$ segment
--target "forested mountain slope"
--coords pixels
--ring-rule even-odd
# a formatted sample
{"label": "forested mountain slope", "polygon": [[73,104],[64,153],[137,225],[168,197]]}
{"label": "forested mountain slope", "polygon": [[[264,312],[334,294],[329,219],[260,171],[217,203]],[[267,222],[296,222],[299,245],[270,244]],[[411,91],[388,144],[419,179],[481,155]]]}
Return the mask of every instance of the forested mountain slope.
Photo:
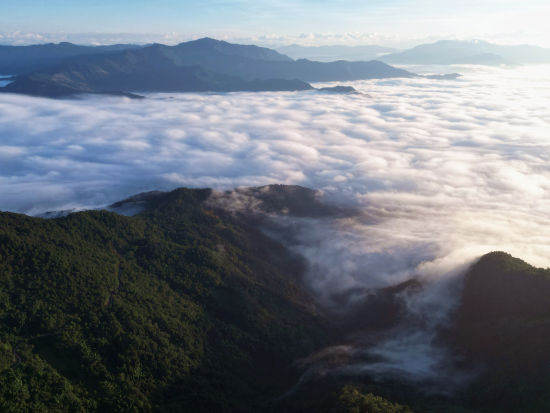
{"label": "forested mountain slope", "polygon": [[296,286],[302,263],[283,248],[254,229],[226,215],[202,208],[201,203],[210,194],[209,190],[178,190],[155,199],[155,205],[138,216],[127,217],[104,211],[92,211],[72,214],[64,218],[46,220],[8,213],[0,213],[0,411],[26,411],[255,411],[265,402],[284,392],[293,375],[291,363],[326,342],[326,329],[310,299]]}
{"label": "forested mountain slope", "polygon": [[[189,189],[143,194],[113,205],[113,210],[142,211],[133,217],[105,211],[86,211],[51,220],[0,212],[0,412],[390,412],[546,412],[550,406],[548,334],[550,274],[503,253],[486,254],[466,272],[459,305],[450,326],[439,335],[473,374],[466,386],[445,394],[434,394],[413,383],[394,379],[381,380],[368,374],[338,375],[322,365],[309,375],[303,361],[330,346],[344,345],[349,335],[391,332],[406,311],[403,292],[422,290],[423,284],[414,280],[366,294],[346,319],[319,306],[301,282],[308,263],[260,230],[263,220],[252,215],[290,215],[296,218],[319,219],[351,213],[322,203],[315,191],[295,186],[278,185],[219,193],[209,190]],[[331,365],[346,365],[335,354]]]}

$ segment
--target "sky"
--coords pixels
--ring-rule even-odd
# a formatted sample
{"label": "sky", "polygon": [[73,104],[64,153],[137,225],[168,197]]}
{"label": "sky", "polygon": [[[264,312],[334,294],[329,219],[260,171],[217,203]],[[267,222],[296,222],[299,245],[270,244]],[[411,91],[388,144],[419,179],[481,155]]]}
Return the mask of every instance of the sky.
{"label": "sky", "polygon": [[425,41],[446,38],[472,39],[477,38],[506,44],[529,43],[550,47],[550,27],[545,22],[550,13],[550,0],[464,0],[460,1],[442,0],[291,0],[92,0],[1,0],[0,5],[0,44],[25,44],[52,41],[71,41],[79,43],[150,42],[163,42],[169,44],[204,36],[269,45],[280,45],[295,43],[312,45],[331,44],[377,44],[401,47],[408,47]]}

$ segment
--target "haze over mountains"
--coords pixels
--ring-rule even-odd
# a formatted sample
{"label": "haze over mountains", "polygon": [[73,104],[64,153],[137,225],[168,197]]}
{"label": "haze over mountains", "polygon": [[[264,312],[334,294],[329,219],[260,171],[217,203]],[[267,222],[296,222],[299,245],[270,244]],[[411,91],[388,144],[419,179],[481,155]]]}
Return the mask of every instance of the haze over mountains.
{"label": "haze over mountains", "polygon": [[380,59],[380,57],[386,54],[397,52],[397,49],[393,48],[374,45],[354,46],[337,45],[329,46],[303,46],[294,44],[277,48],[278,51],[295,59],[308,59],[318,61],[326,61],[324,62],[339,60],[361,61],[374,60]]}
{"label": "haze over mountains", "polygon": [[443,40],[430,44],[422,44],[410,49],[400,51],[391,48],[372,45],[368,46],[344,46],[340,45],[326,46],[306,46],[294,45],[279,47],[277,50],[296,59],[305,58],[322,61],[353,60],[369,60],[374,59],[383,61],[390,64],[438,64],[445,65],[452,64],[505,65],[516,64],[550,63],[550,49],[529,45],[516,45],[512,46],[495,44],[480,40],[465,41],[457,40]]}
{"label": "haze over mountains", "polygon": [[[83,93],[171,92],[288,91],[311,90],[310,82],[348,81],[417,76],[412,73],[386,64],[470,64],[491,65],[550,62],[550,50],[533,46],[501,46],[482,41],[444,41],[418,46],[407,51],[391,53],[394,49],[375,46],[360,46],[354,47],[336,46],[304,47],[295,45],[279,48],[281,52],[288,52],[292,57],[264,47],[233,44],[208,38],[204,38],[171,46],[158,44],[146,45],[79,46],[67,43],[26,46],[0,46],[0,74],[16,75],[8,86],[0,89],[4,92],[54,97],[68,96]],[[323,61],[308,60],[309,57]]]}
{"label": "haze over mountains", "polygon": [[[115,46],[117,51],[98,52],[95,48],[75,47],[65,44],[57,45],[61,50],[48,61],[44,61],[44,49],[56,48],[55,44],[34,48],[10,49],[4,52],[8,56],[3,70],[17,70],[15,81],[4,88],[5,92],[47,96],[63,96],[81,93],[130,92],[277,91],[312,90],[308,82],[345,81],[376,78],[410,77],[415,75],[378,61],[362,62],[342,62],[324,63],[302,59],[296,61],[273,50],[254,46],[237,45],[205,38],[173,46],[156,44],[139,48],[132,46]],[[43,68],[49,63],[49,68],[34,71],[27,68]],[[33,58],[35,50],[40,52]],[[80,52],[86,54],[74,56]]]}
{"label": "haze over mountains", "polygon": [[485,41],[477,40],[469,41],[444,40],[429,44],[420,45],[408,50],[383,56],[381,60],[391,64],[477,64],[484,65],[517,64],[550,63],[550,50],[537,46],[523,45],[509,46],[493,44]]}

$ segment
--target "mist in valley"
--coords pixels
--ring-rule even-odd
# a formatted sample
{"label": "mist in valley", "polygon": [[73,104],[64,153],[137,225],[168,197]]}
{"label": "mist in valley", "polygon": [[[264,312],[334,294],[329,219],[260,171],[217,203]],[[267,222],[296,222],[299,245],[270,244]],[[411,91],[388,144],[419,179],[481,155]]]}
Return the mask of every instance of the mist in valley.
{"label": "mist in valley", "polygon": [[[308,267],[304,280],[321,307],[336,317],[357,314],[358,308],[372,293],[414,280],[417,284],[394,292],[395,301],[404,309],[401,318],[375,334],[364,334],[364,325],[351,323],[341,345],[303,362],[310,374],[328,368],[336,374],[361,374],[423,382],[432,390],[447,391],[467,380],[473,372],[456,370],[449,352],[440,338],[459,300],[462,275],[476,258],[489,251],[504,250],[537,266],[547,266],[550,240],[550,167],[548,135],[550,128],[550,79],[547,66],[525,66],[512,68],[458,67],[452,69],[465,74],[456,80],[412,79],[371,80],[349,83],[363,94],[337,95],[314,92],[199,94],[150,94],[140,102],[120,97],[84,97],[73,102],[0,94],[0,135],[5,137],[0,148],[0,209],[34,215],[48,211],[99,208],[139,192],[180,187],[210,187],[220,190],[277,183],[299,185],[319,190],[320,200],[346,212],[323,217],[276,214],[269,217],[278,229],[271,232],[306,260]],[[326,360],[337,353],[346,361],[334,364]],[[227,204],[222,206],[239,212],[243,204]],[[237,199],[254,210],[254,199]]]}

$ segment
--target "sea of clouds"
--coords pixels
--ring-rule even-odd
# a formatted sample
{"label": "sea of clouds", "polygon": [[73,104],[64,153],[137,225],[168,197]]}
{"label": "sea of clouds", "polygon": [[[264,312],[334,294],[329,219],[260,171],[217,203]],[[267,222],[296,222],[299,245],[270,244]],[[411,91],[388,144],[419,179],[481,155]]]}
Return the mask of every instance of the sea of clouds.
{"label": "sea of clouds", "polygon": [[455,280],[476,257],[493,250],[504,250],[539,266],[550,267],[550,71],[548,65],[507,68],[465,67],[452,69],[465,75],[457,80],[409,79],[373,80],[352,83],[363,94],[343,95],[316,92],[201,94],[150,94],[143,101],[118,97],[92,96],[74,100],[53,100],[0,93],[0,209],[37,215],[49,210],[97,208],[147,190],[167,190],[182,186],[225,189],[274,183],[297,184],[322,190],[329,201],[355,206],[361,213],[341,219],[303,220],[292,225],[297,232],[293,245],[310,261],[309,283],[321,301],[329,302],[331,294],[355,288],[380,288],[416,277],[432,283],[407,303],[424,328],[399,331],[368,351],[385,356],[380,363],[352,365],[355,370],[394,371],[414,377],[438,380],[446,351],[433,343],[435,329],[445,322],[459,294]]}
{"label": "sea of clouds", "polygon": [[357,240],[363,250],[366,238],[372,249],[386,250],[396,244],[413,247],[421,240],[426,248],[470,256],[494,249],[505,249],[538,265],[549,265],[550,211],[550,78],[547,66],[506,69],[470,68],[460,80],[403,79],[362,81],[353,84],[363,95],[338,95],[315,92],[283,93],[177,94],[150,94],[144,101],[115,97],[90,97],[77,100],[55,100],[0,94],[0,210],[37,214],[48,210],[99,207],[142,191],[182,186],[226,188],[274,183],[299,184],[323,190],[334,199],[360,205],[378,224],[360,229],[369,234]]}

